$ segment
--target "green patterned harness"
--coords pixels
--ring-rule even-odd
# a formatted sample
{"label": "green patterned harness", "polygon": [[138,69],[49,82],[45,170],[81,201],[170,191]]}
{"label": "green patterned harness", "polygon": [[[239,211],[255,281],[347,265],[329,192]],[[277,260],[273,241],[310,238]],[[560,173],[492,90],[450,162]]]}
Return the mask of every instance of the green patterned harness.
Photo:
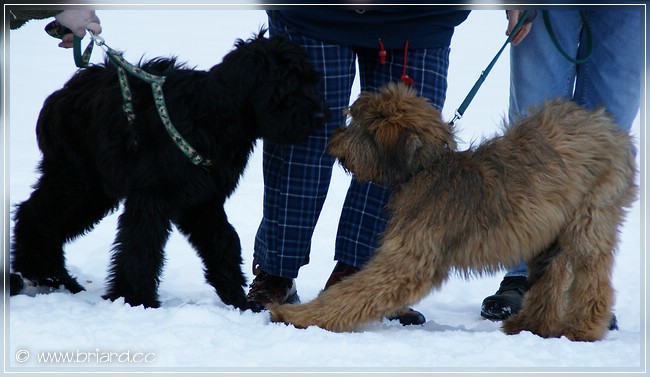
{"label": "green patterned harness", "polygon": [[165,129],[179,149],[187,156],[194,165],[204,167],[208,167],[212,165],[212,161],[201,156],[183,137],[174,126],[169,116],[165,101],[162,87],[166,79],[166,76],[158,76],[147,72],[127,62],[122,55],[106,45],[103,39],[89,31],[92,41],[85,50],[83,54],[80,54],[80,43],[81,39],[75,35],[74,40],[75,58],[75,62],[78,67],[87,67],[92,50],[93,43],[104,48],[109,60],[116,66],[123,102],[122,109],[130,125],[136,119],[132,101],[132,96],[127,77],[127,73],[132,75],[151,85],[153,96],[157,110]]}

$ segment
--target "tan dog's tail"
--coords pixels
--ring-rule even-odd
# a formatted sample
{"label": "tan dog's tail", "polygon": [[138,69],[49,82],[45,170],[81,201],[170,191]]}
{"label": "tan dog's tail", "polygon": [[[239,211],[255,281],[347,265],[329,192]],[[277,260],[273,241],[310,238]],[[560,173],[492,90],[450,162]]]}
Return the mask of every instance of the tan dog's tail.
{"label": "tan dog's tail", "polygon": [[404,307],[415,303],[429,293],[432,287],[436,270],[446,276],[446,270],[438,270],[433,266],[431,254],[427,256],[415,253],[413,248],[406,248],[403,242],[392,242],[385,240],[382,246],[362,270],[323,291],[317,298],[306,304],[269,306],[273,322],[282,322],[303,328],[313,325],[335,332],[351,331],[362,325],[389,316]]}

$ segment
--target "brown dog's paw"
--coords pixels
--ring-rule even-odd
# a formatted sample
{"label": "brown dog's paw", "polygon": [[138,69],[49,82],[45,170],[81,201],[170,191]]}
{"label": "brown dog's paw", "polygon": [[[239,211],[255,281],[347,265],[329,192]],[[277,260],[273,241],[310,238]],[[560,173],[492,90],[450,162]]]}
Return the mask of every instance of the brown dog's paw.
{"label": "brown dog's paw", "polygon": [[514,315],[503,322],[501,328],[504,333],[508,335],[515,335],[520,333],[520,332],[525,330],[525,329],[521,324],[521,323],[514,318]]}
{"label": "brown dog's paw", "polygon": [[518,314],[510,317],[503,322],[502,329],[503,332],[509,335],[516,335],[523,331],[527,331],[544,338],[559,338],[562,334],[562,330],[553,324],[545,324],[541,323],[537,320],[530,320],[520,314]]}
{"label": "brown dog's paw", "polygon": [[271,321],[278,323],[283,323],[287,325],[291,325],[299,329],[303,329],[308,327],[309,325],[304,326],[298,323],[291,319],[291,308],[299,305],[295,304],[285,304],[281,305],[273,304],[268,304],[267,307],[271,315]]}
{"label": "brown dog's paw", "polygon": [[562,332],[562,335],[566,336],[569,340],[574,341],[584,341],[591,342],[595,341],[602,340],[607,332],[607,327],[605,326],[601,328],[592,328],[580,329],[572,327],[565,328]]}
{"label": "brown dog's paw", "polygon": [[266,309],[268,309],[270,316],[272,322],[283,322],[283,318],[281,309],[279,309],[280,305],[270,303],[266,305]]}

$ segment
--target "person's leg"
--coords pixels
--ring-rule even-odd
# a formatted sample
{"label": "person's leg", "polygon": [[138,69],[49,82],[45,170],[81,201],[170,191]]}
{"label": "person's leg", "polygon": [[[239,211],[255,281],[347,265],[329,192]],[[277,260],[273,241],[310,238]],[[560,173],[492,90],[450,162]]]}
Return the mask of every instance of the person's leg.
{"label": "person's leg", "polygon": [[[328,191],[334,159],[327,152],[327,144],[330,134],[343,123],[342,111],[349,103],[350,92],[355,72],[355,57],[352,50],[338,45],[329,45],[303,36],[282,26],[270,19],[270,34],[284,33],[305,49],[316,69],[324,75],[320,89],[331,111],[330,117],[325,127],[316,131],[306,142],[295,145],[279,145],[264,141],[263,146],[264,198],[263,217],[257,232],[254,248],[254,270],[257,276],[249,292],[249,300],[268,302],[266,285],[276,285],[291,286],[301,266],[308,263],[312,235]],[[270,279],[272,283],[264,283]]]}
{"label": "person's leg", "polygon": [[[560,97],[569,99],[573,97],[576,72],[576,66],[563,57],[554,44],[544,23],[541,11],[532,23],[530,33],[519,45],[510,47],[510,92],[509,117],[511,122],[523,115],[533,106],[539,106],[548,100]],[[562,49],[568,54],[574,56],[578,53],[579,39],[582,26],[579,11],[557,10],[550,10],[548,13],[552,28]]]}
{"label": "person's leg", "polygon": [[[576,88],[574,100],[578,103],[588,108],[596,108],[603,106],[612,116],[614,121],[621,129],[629,130],[638,113],[640,104],[641,78],[643,59],[642,31],[641,24],[642,10],[598,9],[585,12],[587,19],[588,26],[591,31],[593,42],[593,53],[587,62],[578,66]],[[580,50],[585,50],[587,44],[582,42]],[[581,41],[585,41],[585,32]]]}

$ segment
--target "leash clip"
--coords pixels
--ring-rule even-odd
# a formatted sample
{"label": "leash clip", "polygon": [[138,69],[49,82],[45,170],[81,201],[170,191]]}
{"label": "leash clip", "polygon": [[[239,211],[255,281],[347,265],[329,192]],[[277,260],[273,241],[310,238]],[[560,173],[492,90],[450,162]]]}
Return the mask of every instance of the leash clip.
{"label": "leash clip", "polygon": [[461,119],[462,118],[462,114],[457,110],[456,111],[453,118],[452,119],[449,123],[450,126],[454,126],[455,122]]}
{"label": "leash clip", "polygon": [[91,40],[82,54],[81,49],[81,43],[82,37],[78,37],[77,35],[74,35],[73,40],[73,53],[75,64],[78,68],[84,68],[88,67],[91,53],[92,55],[93,46],[96,45],[102,48],[107,51],[108,47],[105,43],[104,38],[98,35],[95,35],[90,29],[86,29],[86,32],[90,34]]}
{"label": "leash clip", "polygon": [[86,29],[87,33],[91,34],[90,35],[90,37],[95,44],[96,45],[100,47],[105,46],[105,42],[104,38],[98,35],[94,34],[94,33],[92,30],[88,29]]}

